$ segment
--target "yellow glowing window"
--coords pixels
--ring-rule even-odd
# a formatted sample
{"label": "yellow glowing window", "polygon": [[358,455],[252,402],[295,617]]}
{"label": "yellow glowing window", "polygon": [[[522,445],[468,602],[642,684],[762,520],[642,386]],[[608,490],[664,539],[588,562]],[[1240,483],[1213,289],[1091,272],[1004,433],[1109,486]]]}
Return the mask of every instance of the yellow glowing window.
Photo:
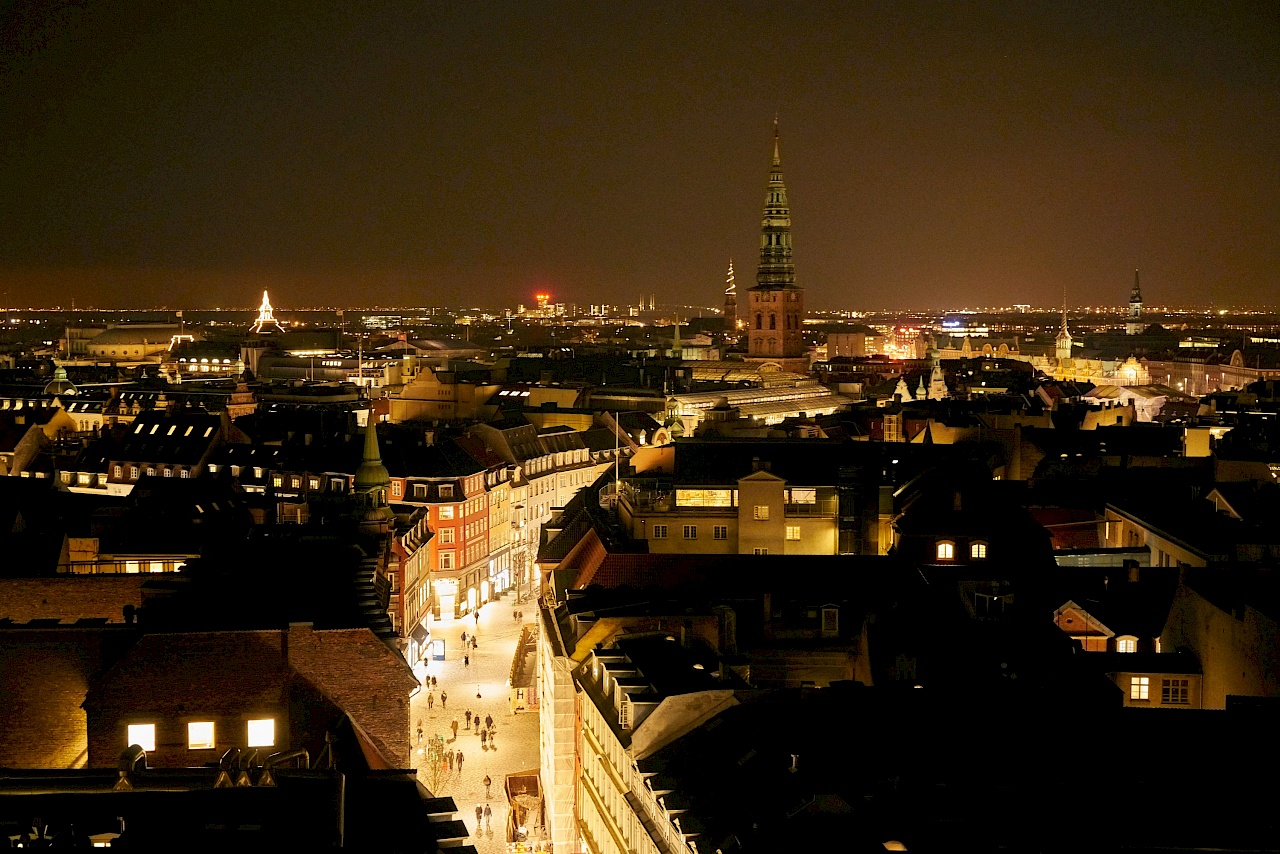
{"label": "yellow glowing window", "polygon": [[753,505],[753,518],[756,520],[769,520],[769,505]]}
{"label": "yellow glowing window", "polygon": [[937,544],[936,549],[936,558],[939,560],[953,560],[955,557],[955,547],[954,543],[944,541]]}
{"label": "yellow glowing window", "polygon": [[1150,681],[1150,677],[1131,677],[1130,692],[1130,699],[1144,701],[1149,700]]}
{"label": "yellow glowing window", "polygon": [[214,732],[214,723],[210,720],[200,722],[189,722],[187,726],[188,732],[188,749],[194,750],[199,749],[211,749],[215,747]]}
{"label": "yellow glowing window", "polygon": [[1117,639],[1117,652],[1126,653],[1137,653],[1137,641],[1136,637],[1128,636],[1124,636]]}
{"label": "yellow glowing window", "polygon": [[155,750],[155,724],[133,724],[127,726],[127,746],[137,744],[144,750],[151,752]]}
{"label": "yellow glowing window", "polygon": [[792,541],[797,541],[801,539],[800,526],[794,526],[788,525],[786,528],[786,539]]}
{"label": "yellow glowing window", "polygon": [[438,508],[438,515],[441,520],[449,520],[454,518],[454,506],[442,506]]}
{"label": "yellow glowing window", "polygon": [[275,732],[274,719],[254,719],[248,721],[248,747],[269,747],[275,745]]}
{"label": "yellow glowing window", "polygon": [[978,542],[976,543],[972,543],[970,547],[970,555],[971,559],[985,559],[987,556],[987,543]]}

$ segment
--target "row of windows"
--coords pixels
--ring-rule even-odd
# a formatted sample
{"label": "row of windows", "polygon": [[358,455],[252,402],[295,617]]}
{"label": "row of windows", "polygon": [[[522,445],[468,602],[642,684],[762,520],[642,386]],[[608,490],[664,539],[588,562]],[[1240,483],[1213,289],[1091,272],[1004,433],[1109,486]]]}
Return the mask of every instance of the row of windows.
{"label": "row of windows", "polygon": [[[246,747],[275,747],[275,721],[271,718],[246,720]],[[194,721],[187,724],[187,749],[192,750],[214,749],[217,745],[214,721]],[[153,722],[127,725],[126,746],[136,744],[149,752],[156,751],[156,726]]]}
{"label": "row of windows", "polygon": [[[1190,703],[1190,691],[1189,680],[1184,678],[1161,679],[1161,705],[1186,705]],[[1150,701],[1150,677],[1142,676],[1131,677],[1130,686],[1130,699],[1134,701]]]}
{"label": "row of windows", "polygon": [[[942,541],[937,543],[936,548],[936,558],[939,560],[954,560],[956,557],[956,547],[955,543],[948,541]],[[972,559],[985,559],[987,556],[987,544],[983,542],[976,542],[969,545],[969,557]]]}
{"label": "row of windows", "polygon": [[[799,328],[799,321],[791,315],[784,315],[784,325],[786,329]],[[776,319],[776,315],[771,313],[768,317],[768,330],[777,330]],[[757,313],[755,317],[755,329],[759,330],[763,329],[763,318],[761,313]]]}

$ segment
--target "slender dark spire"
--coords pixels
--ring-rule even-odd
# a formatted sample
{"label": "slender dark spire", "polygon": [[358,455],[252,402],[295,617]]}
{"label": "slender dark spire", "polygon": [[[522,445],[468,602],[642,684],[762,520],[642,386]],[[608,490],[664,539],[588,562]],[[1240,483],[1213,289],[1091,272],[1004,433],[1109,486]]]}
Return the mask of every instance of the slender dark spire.
{"label": "slender dark spire", "polygon": [[786,189],[782,175],[778,126],[775,118],[774,150],[763,214],[759,264],[757,274],[757,287],[780,288],[795,288],[794,266],[792,261],[791,224]]}

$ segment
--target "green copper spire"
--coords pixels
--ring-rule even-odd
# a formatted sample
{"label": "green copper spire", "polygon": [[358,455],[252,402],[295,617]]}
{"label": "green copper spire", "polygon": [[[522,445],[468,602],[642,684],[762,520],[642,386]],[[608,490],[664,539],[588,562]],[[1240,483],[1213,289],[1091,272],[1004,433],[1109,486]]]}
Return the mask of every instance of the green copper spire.
{"label": "green copper spire", "polygon": [[370,417],[365,433],[363,459],[355,477],[355,488],[357,492],[368,491],[389,486],[390,482],[389,472],[382,463],[376,434],[375,417],[371,412]]}
{"label": "green copper spire", "polygon": [[777,119],[775,118],[774,150],[763,213],[759,264],[757,274],[757,287],[788,288],[795,287],[795,274],[792,259],[791,226],[786,190],[782,174]]}

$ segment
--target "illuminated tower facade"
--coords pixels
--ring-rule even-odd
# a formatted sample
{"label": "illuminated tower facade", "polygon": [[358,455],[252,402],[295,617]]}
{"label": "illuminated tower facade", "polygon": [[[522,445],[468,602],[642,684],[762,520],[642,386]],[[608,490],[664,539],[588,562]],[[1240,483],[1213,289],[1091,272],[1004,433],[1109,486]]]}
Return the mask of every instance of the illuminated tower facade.
{"label": "illuminated tower facade", "polygon": [[1135,269],[1134,281],[1129,302],[1129,311],[1126,329],[1127,335],[1139,335],[1143,331],[1142,314],[1143,303],[1139,283],[1139,271]]}
{"label": "illuminated tower facade", "polygon": [[804,315],[803,290],[796,286],[792,252],[791,227],[786,189],[783,181],[777,123],[775,118],[774,151],[763,214],[757,284],[749,290],[748,315],[748,356],[756,358],[795,358],[804,356],[806,351],[801,334],[801,322]]}
{"label": "illuminated tower facade", "polygon": [[730,260],[728,270],[724,295],[724,316],[726,324],[726,335],[732,338],[736,335],[737,327],[737,304],[736,285],[732,260]]}
{"label": "illuminated tower facade", "polygon": [[257,320],[251,328],[251,334],[258,335],[273,332],[280,332],[284,331],[273,315],[273,309],[269,300],[268,293],[265,289]]}

